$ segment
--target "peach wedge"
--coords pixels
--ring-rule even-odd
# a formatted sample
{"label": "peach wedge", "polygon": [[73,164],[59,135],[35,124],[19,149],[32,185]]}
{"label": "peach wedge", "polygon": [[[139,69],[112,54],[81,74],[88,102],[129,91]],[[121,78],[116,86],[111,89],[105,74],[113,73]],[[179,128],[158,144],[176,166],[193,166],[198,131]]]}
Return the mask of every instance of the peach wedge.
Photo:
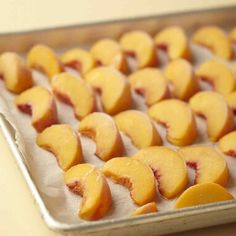
{"label": "peach wedge", "polygon": [[218,93],[210,91],[205,91],[195,94],[190,100],[190,104],[194,112],[199,115],[204,117],[206,119],[207,125],[207,131],[209,139],[214,142],[216,141],[224,135],[229,132],[234,128],[233,114],[231,110],[228,106],[226,101],[223,96]]}
{"label": "peach wedge", "polygon": [[175,99],[168,99],[160,102],[156,104],[149,108],[148,113],[150,117],[159,123],[167,127],[167,140],[172,144],[181,146],[186,145],[193,143],[197,136],[197,132],[195,118],[191,108],[188,104],[182,101]]}
{"label": "peach wedge", "polygon": [[172,61],[166,66],[164,71],[164,75],[169,82],[171,83],[172,91],[171,91],[176,98],[187,101],[189,98],[199,90],[199,87],[198,82],[194,74],[193,69],[190,63],[187,61],[183,59],[177,59]]}
{"label": "peach wedge", "polygon": [[149,107],[155,103],[168,97],[169,93],[167,81],[166,80],[162,74],[160,70],[153,68],[145,68],[137,71],[128,76],[128,79],[131,85],[131,89],[138,93],[139,94],[143,95],[146,103]]}
{"label": "peach wedge", "polygon": [[148,147],[137,152],[133,157],[134,158],[149,166],[152,169],[157,180],[160,193],[166,198],[168,199],[176,197],[180,193],[184,190],[188,181],[187,168],[185,163],[179,154],[175,151],[167,147]]}
{"label": "peach wedge", "polygon": [[36,69],[42,72],[48,76],[49,80],[56,74],[57,74],[63,71],[63,68],[57,56],[52,49],[45,45],[39,44],[34,46],[30,49],[30,50],[27,55],[27,63],[29,67]]}
{"label": "peach wedge", "polygon": [[32,124],[37,131],[40,132],[42,131],[53,124],[57,123],[57,110],[55,101],[52,94],[46,89],[42,87],[38,86],[36,86],[26,90],[16,97],[15,102],[18,109],[25,113],[32,115]]}
{"label": "peach wedge", "polygon": [[31,87],[32,87],[33,83],[32,75],[31,71],[28,67],[23,61],[20,56],[19,56],[15,53],[10,52],[6,52],[0,55],[0,77],[2,77],[5,83],[6,88],[10,91],[14,93],[18,94]]}
{"label": "peach wedge", "polygon": [[212,50],[213,53],[218,56],[226,60],[228,60],[232,58],[233,54],[231,43],[228,37],[222,29],[218,27],[214,26],[204,26],[196,31],[194,34],[192,39],[194,43],[204,46]]}
{"label": "peach wedge", "polygon": [[155,213],[158,211],[157,206],[155,202],[152,202],[148,203],[138,208],[133,212],[130,215],[130,217],[132,217],[146,214]]}
{"label": "peach wedge", "polygon": [[205,204],[230,200],[234,199],[234,198],[226,189],[219,185],[214,183],[205,183],[201,184],[198,184],[191,187],[186,190],[178,199],[175,205],[175,208],[182,208],[195,206]]}
{"label": "peach wedge", "polygon": [[112,66],[121,71],[125,73],[128,69],[128,65],[124,54],[119,43],[111,39],[102,39],[98,41],[92,46],[92,47],[90,51],[95,60],[96,60],[97,64],[107,66]]}
{"label": "peach wedge", "polygon": [[92,89],[85,81],[80,78],[78,78],[75,76],[71,75],[68,73],[62,73],[57,75],[52,79],[51,83],[53,90],[54,94],[56,95],[58,99],[72,106],[74,110],[75,116],[79,119],[83,118],[87,115],[91,113],[96,110],[96,103],[95,96]]}
{"label": "peach wedge", "polygon": [[214,90],[224,95],[229,93],[235,90],[236,86],[236,79],[232,71],[224,64],[213,59],[207,61],[200,65],[196,72],[196,76],[200,79],[204,80],[212,84]]}
{"label": "peach wedge", "polygon": [[235,114],[236,112],[236,91],[234,91],[230,93],[225,95],[225,98],[228,105],[233,111]]}
{"label": "peach wedge", "polygon": [[205,146],[190,146],[186,147],[180,148],[178,152],[183,159],[186,163],[188,165],[196,170],[196,174],[195,181],[196,184],[211,182],[213,182],[219,184],[223,186],[227,183],[229,176],[227,164],[223,156],[219,155],[221,154],[212,148]]}
{"label": "peach wedge", "polygon": [[230,38],[232,42],[236,43],[236,27],[234,27],[230,33]]}
{"label": "peach wedge", "polygon": [[47,128],[42,132],[38,135],[36,141],[37,145],[53,153],[56,157],[60,167],[65,171],[72,167],[74,165],[78,164],[82,162],[83,156],[82,149],[79,136],[76,133],[69,125],[63,124],[56,124],[58,125],[53,125]]}
{"label": "peach wedge", "polygon": [[173,26],[165,28],[164,29],[157,33],[155,37],[154,36],[154,41],[158,48],[162,49],[167,50],[168,57],[172,60],[182,58],[189,59],[187,60],[191,59],[191,54],[187,37],[183,29],[177,26]]}
{"label": "peach wedge", "polygon": [[122,140],[119,132],[112,118],[108,115],[104,113],[99,112],[95,112],[87,116],[80,122],[79,126],[79,130],[82,134],[92,138],[95,141],[96,145],[96,150],[95,154],[100,158],[105,161],[117,156],[121,156],[124,152],[124,148]]}
{"label": "peach wedge", "polygon": [[110,67],[99,67],[94,69],[87,73],[85,78],[88,83],[93,87],[101,92],[101,101],[105,112],[111,115],[113,115],[122,111],[129,109],[132,104],[132,100],[130,88],[125,76],[120,72],[114,68]]}
{"label": "peach wedge", "polygon": [[93,165],[85,163],[86,164],[79,164],[73,167],[66,171],[64,175],[64,179],[65,183],[70,190],[76,194],[81,195],[83,198],[81,203],[80,208],[79,214],[82,219],[89,220],[97,220],[103,217],[107,214],[111,207],[112,203],[112,198],[109,186],[105,178],[102,173],[98,170]]}
{"label": "peach wedge", "polygon": [[146,204],[155,200],[156,195],[156,191],[155,180],[152,172],[150,168],[144,164],[139,161],[129,157],[118,157],[112,159],[105,163],[102,169],[103,173],[108,177],[110,177],[116,182],[127,187],[130,191],[130,195],[134,202],[138,205],[142,205]]}
{"label": "peach wedge", "polygon": [[123,132],[128,136],[129,136],[135,146],[139,148],[144,148],[149,146],[160,145],[161,145],[162,141],[160,137],[151,120],[148,115],[140,111],[134,110],[129,110],[122,112],[115,116],[115,122],[119,130]]}
{"label": "peach wedge", "polygon": [[122,49],[129,55],[133,56],[137,59],[138,69],[143,68],[149,66],[154,66],[158,63],[157,56],[155,51],[155,47],[154,42],[150,35],[143,31],[133,31],[125,33],[121,36],[120,42]]}
{"label": "peach wedge", "polygon": [[65,66],[70,67],[78,71],[83,75],[89,71],[93,68],[94,68],[96,64],[94,59],[90,53],[83,49],[79,48],[75,48],[65,52],[61,57],[61,61]]}
{"label": "peach wedge", "polygon": [[236,157],[236,131],[232,131],[234,132],[231,132],[222,137],[219,141],[218,145],[221,151],[225,154],[231,156]]}

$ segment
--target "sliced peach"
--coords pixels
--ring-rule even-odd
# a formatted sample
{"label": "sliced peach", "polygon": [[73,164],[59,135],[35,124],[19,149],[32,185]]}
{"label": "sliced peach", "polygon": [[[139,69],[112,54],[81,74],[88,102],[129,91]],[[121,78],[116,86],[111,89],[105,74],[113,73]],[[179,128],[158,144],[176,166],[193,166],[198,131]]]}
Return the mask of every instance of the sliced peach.
{"label": "sliced peach", "polygon": [[188,181],[187,170],[185,163],[182,159],[177,152],[167,147],[148,147],[137,152],[133,157],[134,158],[149,166],[153,171],[156,178],[159,184],[159,188],[160,192],[165,198],[169,199],[175,197],[184,190]]}
{"label": "sliced peach", "polygon": [[97,41],[92,47],[90,51],[93,57],[94,57],[98,64],[107,66],[110,65],[123,72],[127,72],[128,66],[125,56],[120,47],[119,43],[111,39],[102,39],[98,41]]}
{"label": "sliced peach", "polygon": [[168,97],[169,92],[167,83],[160,70],[153,68],[145,68],[135,72],[130,75],[129,75],[128,79],[131,85],[131,88],[137,92],[138,93],[144,96],[145,101],[148,106],[152,105],[157,102],[164,99],[164,98]]}
{"label": "sliced peach", "polygon": [[236,91],[234,91],[230,93],[225,95],[225,98],[228,105],[234,112],[235,114],[236,110]]}
{"label": "sliced peach", "polygon": [[110,67],[101,67],[91,70],[86,76],[86,81],[93,87],[101,92],[101,99],[103,107],[106,113],[113,115],[124,110],[129,109],[132,103],[132,99],[131,94],[130,87],[124,75],[114,68]]}
{"label": "sliced peach", "polygon": [[190,104],[192,108],[195,113],[202,116],[206,118],[207,126],[207,132],[210,140],[212,141],[216,141],[221,137],[232,130],[234,127],[233,114],[231,110],[228,106],[223,96],[215,92],[209,91],[203,91],[205,92],[200,92],[194,95],[190,100]]}
{"label": "sliced peach", "polygon": [[83,134],[90,137],[95,140],[96,144],[96,150],[95,154],[103,160],[106,161],[114,157],[123,155],[124,149],[124,148],[122,140],[119,132],[112,118],[108,115],[104,113],[99,112],[95,112],[87,116],[80,122],[79,127],[79,131]]}
{"label": "sliced peach", "polygon": [[83,49],[79,48],[75,48],[65,52],[61,57],[61,59],[62,63],[66,66],[71,67],[78,71],[83,75],[93,68],[94,68],[96,64],[95,61],[90,53]]}
{"label": "sliced peach", "polygon": [[226,189],[219,185],[214,183],[202,183],[204,184],[199,184],[192,186],[185,191],[178,199],[175,205],[175,208],[181,208],[194,206],[199,205],[212,203],[217,202],[231,200],[235,198],[226,190]]}
{"label": "sliced peach", "polygon": [[125,157],[118,157],[112,159],[105,163],[102,169],[103,173],[108,177],[111,177],[114,181],[127,187],[130,191],[131,197],[137,205],[143,205],[148,203],[154,200],[156,196],[156,191],[155,180],[152,172],[150,168],[144,164],[137,160],[133,158]]}
{"label": "sliced peach", "polygon": [[38,134],[36,141],[37,145],[53,153],[56,157],[58,161],[60,167],[65,171],[72,167],[72,166],[82,162],[83,156],[82,149],[79,137],[78,136],[69,125],[65,124],[56,124],[58,125],[53,125],[45,129],[42,133]]}
{"label": "sliced peach", "polygon": [[224,64],[213,59],[212,59],[205,62],[197,69],[196,73],[197,77],[203,80],[205,80],[211,84],[212,84],[214,90],[224,95],[229,93],[236,89],[236,81],[232,71]]}
{"label": "sliced peach", "polygon": [[187,164],[188,165],[193,168],[196,169],[196,174],[195,183],[197,184],[202,183],[213,182],[224,186],[227,183],[229,176],[227,164],[223,156],[220,155],[217,151],[212,148],[205,146],[191,146],[187,147],[184,147],[178,150],[179,153]]}
{"label": "sliced peach", "polygon": [[0,77],[4,78],[5,84],[7,89],[12,92],[17,94],[20,93],[29,88],[32,87],[33,83],[31,70],[25,64],[21,58],[15,53],[10,52],[6,52],[0,55]]}
{"label": "sliced peach", "polygon": [[54,94],[58,97],[57,98],[73,107],[75,115],[78,119],[80,119],[91,113],[96,110],[96,105],[95,96],[91,87],[83,80],[67,73],[62,73],[57,75],[53,78],[51,82]]}
{"label": "sliced peach", "polygon": [[198,82],[194,74],[193,69],[190,63],[187,61],[183,59],[177,59],[172,61],[165,67],[164,74],[168,81],[170,81],[172,86],[172,92],[174,96],[182,100],[187,100],[200,89],[199,88]]}
{"label": "sliced peach", "polygon": [[234,27],[230,33],[230,38],[235,44],[236,42],[236,27]]}
{"label": "sliced peach", "polygon": [[121,36],[120,42],[122,49],[129,55],[135,56],[137,60],[138,64],[138,68],[143,68],[149,66],[155,66],[157,63],[157,56],[155,50],[154,42],[150,35],[143,31],[133,31],[125,33],[122,37]]}
{"label": "sliced peach", "polygon": [[62,65],[61,64],[57,56],[52,49],[48,47],[45,45],[38,44],[31,48],[31,49],[28,53],[27,58],[27,62],[30,67],[35,69],[39,70],[47,75],[50,81],[54,75],[59,73],[63,71]]}
{"label": "sliced peach", "polygon": [[16,98],[15,102],[17,107],[23,112],[32,115],[32,124],[37,131],[40,132],[42,131],[53,124],[57,123],[57,110],[55,101],[52,94],[46,89],[42,87],[38,86],[36,86],[26,90],[16,97]]}
{"label": "sliced peach", "polygon": [[218,27],[214,26],[204,26],[196,31],[194,34],[192,39],[194,43],[204,46],[212,50],[213,53],[218,56],[224,59],[228,60],[232,58],[233,54],[232,46],[228,37],[222,29]]}
{"label": "sliced peach", "polygon": [[191,54],[187,37],[183,29],[177,26],[173,26],[165,28],[164,29],[157,33],[155,37],[154,36],[154,41],[158,48],[160,48],[166,50],[170,59],[172,60],[180,58],[191,59]]}
{"label": "sliced peach", "polygon": [[101,218],[107,214],[111,207],[112,203],[112,198],[109,186],[105,178],[102,173],[98,170],[93,165],[85,163],[86,164],[79,164],[73,167],[66,171],[64,175],[64,179],[65,183],[70,190],[75,193],[83,197],[81,204],[79,213],[80,217],[86,220],[97,220]]}
{"label": "sliced peach", "polygon": [[119,130],[120,130],[130,137],[135,146],[139,148],[144,148],[150,146],[157,145],[161,145],[162,141],[158,133],[149,117],[144,113],[140,111],[134,110],[128,110],[123,112],[122,112],[115,116],[115,122]]}
{"label": "sliced peach", "polygon": [[193,143],[197,135],[197,132],[195,118],[190,106],[186,103],[182,101],[175,99],[167,99],[156,104],[149,108],[148,112],[149,116],[159,123],[164,125],[164,126],[168,127],[167,132],[167,138],[170,143],[181,146]]}
{"label": "sliced peach", "polygon": [[132,213],[131,212],[130,217],[138,216],[140,215],[154,213],[158,211],[157,206],[155,202],[151,202],[149,203],[148,203],[142,206],[137,209]]}
{"label": "sliced peach", "polygon": [[236,131],[232,131],[234,132],[231,132],[222,137],[219,141],[218,145],[220,149],[224,154],[229,155],[235,157],[236,157]]}

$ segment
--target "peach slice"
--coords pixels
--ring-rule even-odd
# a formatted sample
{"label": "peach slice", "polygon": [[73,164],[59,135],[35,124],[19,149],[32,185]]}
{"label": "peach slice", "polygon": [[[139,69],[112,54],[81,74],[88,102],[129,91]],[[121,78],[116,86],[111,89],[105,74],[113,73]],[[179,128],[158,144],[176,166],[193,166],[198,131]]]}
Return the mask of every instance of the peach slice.
{"label": "peach slice", "polygon": [[69,67],[73,68],[78,71],[83,75],[89,71],[93,68],[94,68],[96,64],[95,61],[90,53],[83,49],[79,48],[75,48],[65,52],[61,57],[61,60],[64,65]]}
{"label": "peach slice", "polygon": [[178,146],[187,145],[193,143],[197,135],[197,132],[195,118],[190,106],[186,103],[182,101],[175,99],[167,99],[156,104],[149,108],[148,112],[149,116],[159,123],[164,125],[164,126],[168,127],[167,132],[167,138],[169,142],[175,145],[180,145]]}
{"label": "peach slice", "polygon": [[65,183],[70,190],[76,194],[81,195],[83,198],[81,204],[79,213],[80,217],[86,220],[97,220],[105,216],[110,209],[112,204],[112,198],[109,186],[105,178],[102,173],[98,170],[93,165],[85,163],[86,164],[79,164],[73,167],[66,171],[64,175],[64,179]]}
{"label": "peach slice", "polygon": [[134,158],[149,166],[153,171],[156,178],[158,180],[160,193],[166,198],[169,199],[175,197],[184,190],[188,181],[187,168],[183,160],[177,152],[167,147],[148,147],[137,152],[133,157]]}
{"label": "peach slice", "polygon": [[19,56],[15,53],[10,52],[6,52],[0,55],[0,77],[4,78],[5,84],[7,89],[12,92],[18,94],[31,87],[32,87],[33,83],[31,70],[27,67],[23,61],[20,56]]}
{"label": "peach slice", "polygon": [[130,88],[125,76],[120,72],[114,68],[110,67],[104,67],[99,67],[92,70],[86,74],[86,81],[93,87],[101,92],[101,99],[103,107],[106,113],[113,115],[124,110],[129,109],[132,103],[132,100]]}
{"label": "peach slice", "polygon": [[143,31],[132,31],[126,33],[121,37],[120,42],[122,48],[128,55],[135,56],[137,60],[138,64],[138,68],[143,68],[149,66],[154,66],[158,64],[157,56],[155,51],[155,47],[154,42],[150,35]]}
{"label": "peach slice", "polygon": [[98,64],[106,66],[110,65],[123,72],[127,72],[128,68],[128,65],[124,54],[121,49],[121,46],[115,41],[111,39],[102,39],[98,41],[92,46],[92,47],[90,51],[93,57],[94,57]]}
{"label": "peach slice", "polygon": [[235,44],[236,42],[236,27],[234,27],[230,33],[230,38]]}
{"label": "peach slice", "polygon": [[48,76],[49,80],[56,74],[57,74],[63,71],[62,65],[61,64],[57,56],[52,49],[44,45],[39,44],[32,47],[27,56],[27,62],[30,67],[33,68],[37,69],[44,73]]}
{"label": "peach slice", "polygon": [[148,106],[150,106],[159,101],[164,99],[168,97],[169,92],[167,83],[160,70],[153,68],[145,68],[135,72],[130,75],[129,75],[128,79],[131,85],[131,88],[137,92],[138,93],[144,96],[145,101]]}
{"label": "peach slice", "polygon": [[140,111],[134,110],[128,110],[123,112],[122,112],[115,116],[115,122],[119,130],[120,130],[130,137],[135,146],[139,148],[144,148],[150,146],[157,145],[161,145],[162,141],[158,133],[149,117],[144,113]]}
{"label": "peach slice", "polygon": [[165,67],[164,74],[168,81],[170,81],[172,86],[172,91],[175,97],[185,101],[187,100],[200,89],[199,88],[198,82],[194,74],[193,69],[190,63],[187,61],[183,59],[177,59],[172,61]]}
{"label": "peach slice", "polygon": [[224,154],[229,155],[235,157],[236,157],[236,131],[232,131],[234,132],[231,132],[222,137],[219,141],[218,145],[220,149]]}
{"label": "peach slice", "polygon": [[195,169],[196,169],[196,173],[195,182],[197,184],[211,182],[213,182],[224,186],[227,183],[229,176],[227,164],[224,158],[217,151],[212,148],[205,146],[190,146],[188,147],[184,147],[180,149],[179,149],[178,153],[182,156],[183,160],[191,167]]}
{"label": "peach slice", "polygon": [[186,190],[178,199],[175,205],[175,208],[181,208],[194,206],[199,205],[212,203],[217,202],[231,200],[235,198],[226,190],[226,189],[219,185],[214,183],[205,183],[201,184],[198,184],[191,187]]}
{"label": "peach slice", "polygon": [[213,85],[213,89],[218,92],[224,95],[229,93],[235,90],[236,86],[236,81],[232,71],[224,64],[213,59],[212,59],[205,62],[197,69],[196,73],[197,77],[208,82]]}
{"label": "peach slice", "polygon": [[189,46],[187,37],[183,29],[177,26],[173,26],[165,28],[164,29],[157,33],[155,37],[154,36],[154,41],[158,48],[164,49],[167,50],[168,55],[171,60],[172,60],[180,58],[191,59],[191,54]]}
{"label": "peach slice", "polygon": [[53,125],[47,128],[41,133],[37,135],[36,141],[37,145],[53,153],[56,157],[58,161],[60,167],[65,171],[72,167],[72,166],[82,162],[83,156],[82,149],[79,137],[73,130],[69,125],[63,124],[56,124],[58,125]]}
{"label": "peach slice", "polygon": [[142,206],[137,209],[132,213],[131,212],[130,217],[138,216],[140,215],[154,213],[158,211],[157,206],[155,202],[151,202],[149,203],[148,203]]}
{"label": "peach slice", "polygon": [[96,110],[96,105],[95,96],[91,87],[83,80],[67,73],[62,73],[57,75],[52,79],[51,83],[53,90],[54,94],[58,97],[57,98],[66,103],[72,106],[74,110],[75,116],[79,119],[83,118],[89,114]]}
{"label": "peach slice", "polygon": [[215,92],[209,91],[203,91],[205,92],[200,92],[194,95],[190,100],[190,104],[192,108],[195,113],[202,116],[206,118],[207,126],[207,132],[210,140],[214,142],[227,133],[231,131],[234,127],[233,114],[231,110],[228,106],[223,96]]}
{"label": "peach slice", "polygon": [[103,173],[108,177],[110,177],[116,182],[127,187],[130,191],[130,195],[134,202],[138,205],[143,205],[148,203],[154,200],[156,196],[156,191],[155,180],[152,172],[150,168],[144,164],[139,161],[132,158],[126,157],[118,157],[112,159],[105,163],[102,169]]}
{"label": "peach slice", "polygon": [[228,105],[234,112],[235,114],[236,110],[236,91],[234,91],[230,93],[225,95],[225,98]]}
{"label": "peach slice", "polygon": [[95,154],[103,160],[106,161],[114,157],[123,155],[124,149],[124,148],[122,140],[119,132],[115,124],[113,118],[108,115],[104,113],[99,112],[95,112],[87,116],[80,122],[79,127],[79,131],[83,134],[90,137],[95,140],[96,146],[96,150]]}
{"label": "peach slice", "polygon": [[222,29],[218,27],[214,26],[204,26],[196,31],[194,34],[192,39],[194,43],[204,46],[212,50],[214,54],[224,59],[228,60],[232,58],[233,54],[232,46],[228,37]]}
{"label": "peach slice", "polygon": [[57,123],[57,110],[55,101],[52,94],[46,89],[42,87],[38,86],[35,86],[31,88],[27,90],[26,90],[16,97],[16,98],[15,102],[17,107],[23,112],[32,115],[32,124],[37,131],[40,132],[42,131],[53,124]]}

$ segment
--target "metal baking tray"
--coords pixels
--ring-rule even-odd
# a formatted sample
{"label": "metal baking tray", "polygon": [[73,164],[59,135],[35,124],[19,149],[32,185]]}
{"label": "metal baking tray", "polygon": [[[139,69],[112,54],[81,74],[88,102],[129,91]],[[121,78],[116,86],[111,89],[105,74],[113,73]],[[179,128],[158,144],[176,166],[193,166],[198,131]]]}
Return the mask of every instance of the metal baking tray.
{"label": "metal baking tray", "polygon": [[[102,220],[94,222],[89,222],[74,224],[65,224],[54,219],[47,208],[34,182],[26,162],[24,154],[19,151],[15,138],[16,131],[1,113],[0,116],[0,127],[6,139],[20,169],[39,209],[42,217],[49,228],[56,231],[62,232],[66,235],[113,235],[156,235],[177,232],[192,229],[232,222],[236,221],[236,200],[205,205],[171,211],[150,215],[145,215],[133,218],[106,220]],[[5,34],[0,34],[0,39],[1,51],[5,51],[9,50],[24,53],[33,45],[37,43],[44,43],[56,49],[61,49],[81,45],[87,45],[91,44],[100,38],[108,37],[117,39],[125,31],[138,29],[146,31],[152,35],[162,28],[171,25],[179,25],[185,28],[189,34],[198,27],[207,24],[215,24],[227,28],[233,27],[236,22],[236,6],[229,7],[220,9],[212,9],[174,14],[157,15],[143,18],[124,19],[115,21],[78,25],[60,28],[47,29],[17,33]]]}

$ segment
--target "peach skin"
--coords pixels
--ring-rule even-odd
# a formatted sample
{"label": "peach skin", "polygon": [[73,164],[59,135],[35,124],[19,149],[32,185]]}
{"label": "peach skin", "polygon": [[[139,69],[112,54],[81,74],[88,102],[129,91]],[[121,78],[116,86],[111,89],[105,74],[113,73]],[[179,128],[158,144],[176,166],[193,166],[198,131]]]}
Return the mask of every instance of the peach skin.
{"label": "peach skin", "polygon": [[223,186],[226,185],[227,182],[229,178],[229,174],[227,164],[223,156],[220,155],[217,151],[210,147],[204,146],[187,146],[189,147],[184,147],[178,150],[178,152],[183,159],[186,163],[188,165],[196,170],[195,184],[205,183],[209,182],[213,182],[219,184]]}
{"label": "peach skin", "polygon": [[96,110],[96,103],[95,96],[92,89],[85,81],[70,74],[65,72],[55,76],[52,80],[51,83],[53,90],[53,92],[59,100],[68,104],[72,106],[74,110],[75,116],[79,119],[81,119]]}
{"label": "peach skin", "polygon": [[158,187],[160,192],[165,198],[170,199],[175,197],[182,192],[185,188],[188,181],[187,168],[185,163],[179,154],[175,151],[167,147],[160,147],[152,146],[154,147],[149,147],[141,150],[134,154],[133,157],[134,158],[149,166],[152,170],[158,182]]}
{"label": "peach skin", "polygon": [[234,132],[231,132],[222,137],[219,141],[218,144],[219,149],[225,154],[231,156],[236,157],[236,131],[232,131]]}
{"label": "peach skin", "polygon": [[53,125],[47,128],[41,133],[37,135],[36,141],[37,145],[44,149],[49,151],[53,153],[55,156],[57,160],[60,167],[65,171],[72,167],[74,165],[78,164],[82,162],[83,156],[81,144],[79,136],[76,133],[69,125],[65,124],[56,124],[58,125]]}
{"label": "peach skin", "polygon": [[114,40],[110,39],[106,38],[108,39],[102,39],[97,41],[92,47],[90,51],[95,60],[96,60],[97,64],[107,66],[112,66],[121,71],[125,73],[128,71],[128,65],[124,54],[119,43]]}
{"label": "peach skin", "polygon": [[230,38],[233,43],[236,43],[236,27],[234,27],[230,33]]}
{"label": "peach skin", "polygon": [[232,130],[233,130],[234,126],[233,114],[231,109],[228,106],[223,96],[218,93],[210,91],[205,91],[195,94],[190,100],[190,104],[194,112],[199,115],[204,117],[206,119],[207,125],[207,131],[209,139],[214,142]]}
{"label": "peach skin", "polygon": [[212,203],[217,202],[231,200],[235,198],[226,190],[226,189],[219,185],[214,183],[205,183],[201,184],[198,184],[191,187],[186,190],[178,199],[175,205],[175,208],[179,208],[190,207],[199,205]]}
{"label": "peach skin", "polygon": [[144,164],[139,161],[129,157],[118,157],[112,159],[105,163],[102,169],[103,173],[108,177],[112,178],[114,182],[118,183],[128,188],[130,192],[131,197],[136,204],[141,206],[146,204],[155,200],[156,196],[156,191],[155,180],[152,172],[150,168]]}
{"label": "peach skin", "polygon": [[48,76],[49,80],[55,75],[63,71],[63,69],[62,65],[57,56],[52,49],[45,45],[39,44],[34,46],[33,46],[30,50],[27,55],[27,63],[29,67],[36,69],[42,72]]}
{"label": "peach skin", "polygon": [[124,150],[124,146],[119,132],[112,117],[104,113],[99,112],[95,112],[87,116],[80,122],[79,126],[79,130],[82,134],[92,138],[95,141],[96,145],[96,150],[95,154],[100,158],[105,161],[106,161],[114,157],[123,155]]}
{"label": "peach skin", "polygon": [[138,216],[141,215],[153,213],[158,212],[157,206],[155,202],[152,202],[148,203],[138,208],[133,212],[130,215],[130,217]]}
{"label": "peach skin", "polygon": [[226,60],[230,60],[232,58],[233,54],[232,46],[228,36],[225,33],[222,29],[216,26],[204,26],[197,30],[194,34],[192,38],[193,42],[200,45],[204,46],[212,50],[213,53],[218,56]]}
{"label": "peach skin", "polygon": [[162,141],[150,118],[149,119],[148,115],[140,111],[134,110],[129,110],[122,112],[117,115],[114,117],[115,121],[116,124],[119,130],[123,132],[128,136],[129,136],[133,143],[137,148],[144,148],[150,146],[157,145],[161,145]]}
{"label": "peach skin", "polygon": [[182,101],[175,99],[168,99],[160,102],[156,104],[149,108],[148,112],[149,116],[157,122],[167,127],[167,140],[171,143],[175,145],[181,146],[186,145],[193,143],[197,136],[197,131],[195,118],[190,106],[186,103]]}
{"label": "peach skin", "polygon": [[6,52],[0,55],[0,77],[4,80],[6,88],[10,91],[14,93],[18,94],[29,88],[33,86],[33,82],[31,70],[29,69],[20,56],[19,57],[16,53],[10,52]]}
{"label": "peach skin", "polygon": [[15,101],[16,107],[17,105],[18,109],[25,113],[32,115],[32,124],[35,129],[39,132],[43,131],[46,128],[52,125],[53,124],[57,123],[57,110],[55,101],[52,94],[46,89],[42,87],[38,86],[36,86],[26,90],[16,97]]}
{"label": "peach skin", "polygon": [[93,87],[101,92],[101,101],[105,112],[111,115],[114,115],[122,111],[130,108],[132,104],[132,100],[130,88],[125,76],[120,72],[116,69],[111,67],[107,67],[99,67],[94,69],[87,73],[85,78],[88,83]]}
{"label": "peach skin", "polygon": [[213,59],[206,61],[202,64],[200,66],[196,71],[196,75],[198,78],[206,81],[212,85],[214,90],[224,95],[230,93],[235,90],[236,86],[236,82],[235,77],[232,71],[224,64]]}
{"label": "peach skin", "polygon": [[65,183],[70,190],[76,194],[82,196],[82,201],[80,207],[79,215],[82,219],[89,220],[97,220],[103,217],[107,214],[110,209],[112,205],[112,198],[109,186],[103,174],[92,165],[87,163],[83,164],[79,164],[74,166],[64,173],[64,179]]}
{"label": "peach skin", "polygon": [[172,27],[167,27],[158,32],[154,38],[154,41],[158,48],[166,50],[169,58],[171,59],[169,60],[176,60],[174,59],[184,58],[188,60],[192,59],[191,58],[191,53],[187,37],[183,29],[177,26],[170,26]]}
{"label": "peach skin", "polygon": [[122,35],[121,39],[120,40],[120,44],[125,53],[129,55],[134,56],[137,60],[137,67],[140,69],[149,66],[154,66],[158,64],[157,56],[156,54],[154,42],[150,35],[143,31],[131,31]]}
{"label": "peach skin", "polygon": [[132,74],[128,76],[128,79],[130,83],[131,87],[131,89],[140,94],[143,96],[147,105],[150,106],[157,102],[166,98],[169,96],[169,92],[168,85],[165,79],[160,70],[153,68],[144,68],[132,73]]}
{"label": "peach skin", "polygon": [[171,83],[172,91],[171,91],[176,98],[186,101],[194,94],[199,90],[199,87],[198,82],[194,74],[192,66],[187,60],[181,59],[177,59],[167,63],[169,64],[165,67],[164,74],[164,75],[169,82]]}
{"label": "peach skin", "polygon": [[83,75],[89,71],[96,66],[96,63],[94,59],[90,53],[83,49],[79,48],[75,48],[65,52],[61,57],[61,61],[65,66],[70,67],[78,71]]}

